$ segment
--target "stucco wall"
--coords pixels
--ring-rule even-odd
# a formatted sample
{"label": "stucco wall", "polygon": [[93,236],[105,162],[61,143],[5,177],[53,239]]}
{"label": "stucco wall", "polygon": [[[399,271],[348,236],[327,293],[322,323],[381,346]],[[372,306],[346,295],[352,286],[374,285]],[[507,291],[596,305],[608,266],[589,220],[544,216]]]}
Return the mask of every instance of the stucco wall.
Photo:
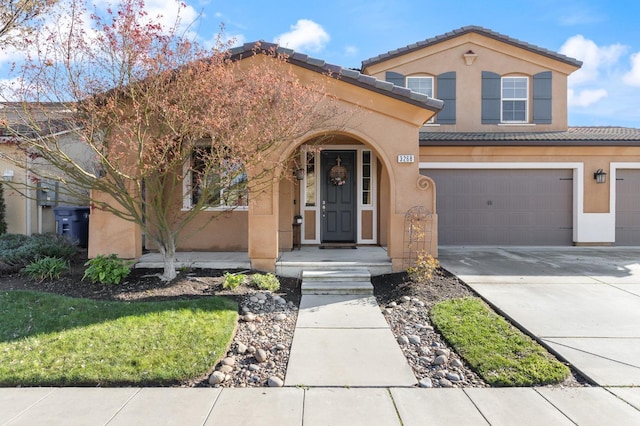
{"label": "stucco wall", "polygon": [[[393,71],[408,76],[433,76],[452,71],[456,71],[456,124],[426,126],[430,132],[496,132],[565,130],[567,126],[567,76],[577,68],[535,53],[475,33],[471,33],[367,67],[365,71],[379,79],[384,80],[386,71]],[[552,102],[553,120],[551,124],[523,125],[491,125],[481,124],[482,84],[482,71],[490,71],[501,75],[516,74],[530,76],[545,71],[552,71]],[[463,54],[471,50],[477,55],[472,65],[467,65]],[[529,94],[529,113],[531,118],[532,110],[532,90]],[[436,84],[434,97],[438,97]]]}

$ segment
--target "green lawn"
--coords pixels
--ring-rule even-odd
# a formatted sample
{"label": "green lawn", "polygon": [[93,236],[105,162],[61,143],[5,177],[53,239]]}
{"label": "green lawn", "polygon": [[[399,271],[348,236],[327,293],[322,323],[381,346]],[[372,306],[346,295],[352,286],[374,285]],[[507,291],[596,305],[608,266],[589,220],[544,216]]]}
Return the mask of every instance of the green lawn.
{"label": "green lawn", "polygon": [[0,386],[45,386],[178,384],[205,374],[224,355],[233,335],[237,319],[237,304],[231,300],[215,297],[190,300],[158,302],[111,302],[72,298],[43,293],[23,291],[0,292]]}
{"label": "green lawn", "polygon": [[434,325],[454,348],[485,381],[493,386],[530,386],[559,383],[570,375],[570,369],[550,355],[545,349],[532,339],[524,334],[490,309],[484,302],[477,298],[451,299],[436,305],[431,309],[431,318]]}

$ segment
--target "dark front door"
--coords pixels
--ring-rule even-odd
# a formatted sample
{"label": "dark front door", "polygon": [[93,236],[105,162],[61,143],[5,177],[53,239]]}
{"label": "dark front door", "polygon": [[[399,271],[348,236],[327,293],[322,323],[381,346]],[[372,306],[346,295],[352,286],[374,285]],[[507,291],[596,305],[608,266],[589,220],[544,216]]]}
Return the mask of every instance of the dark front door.
{"label": "dark front door", "polygon": [[321,221],[321,234],[322,242],[356,242],[356,184],[355,165],[356,155],[355,151],[321,151],[321,174],[322,178]]}

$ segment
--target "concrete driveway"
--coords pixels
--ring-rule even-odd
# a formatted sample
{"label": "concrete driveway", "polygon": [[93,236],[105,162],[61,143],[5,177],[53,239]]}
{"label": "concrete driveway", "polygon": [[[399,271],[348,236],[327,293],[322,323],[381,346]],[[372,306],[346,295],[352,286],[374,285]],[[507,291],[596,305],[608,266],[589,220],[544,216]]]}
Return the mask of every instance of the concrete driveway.
{"label": "concrete driveway", "polygon": [[439,259],[442,266],[465,282],[484,298],[517,323],[539,338],[569,362],[585,376],[601,386],[640,386],[640,248],[613,247],[440,247]]}

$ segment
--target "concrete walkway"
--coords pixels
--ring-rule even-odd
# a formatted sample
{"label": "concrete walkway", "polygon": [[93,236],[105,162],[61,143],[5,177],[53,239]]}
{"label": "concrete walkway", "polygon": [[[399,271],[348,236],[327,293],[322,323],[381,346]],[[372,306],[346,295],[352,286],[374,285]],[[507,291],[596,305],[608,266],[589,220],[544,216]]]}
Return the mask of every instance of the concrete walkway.
{"label": "concrete walkway", "polygon": [[412,386],[417,384],[416,378],[389,327],[374,297],[357,295],[302,295],[301,302],[284,385],[373,387]]}
{"label": "concrete walkway", "polygon": [[359,425],[402,425],[406,426],[431,424],[452,425],[622,425],[640,424],[640,388],[520,388],[464,389],[376,388],[315,388],[287,387],[283,388],[220,389],[212,388],[32,388],[14,389],[0,388],[0,425],[155,425],[265,425],[294,426]]}
{"label": "concrete walkway", "polygon": [[440,249],[440,261],[442,266],[460,278],[507,316],[534,335],[594,382],[603,386],[640,386],[640,249],[627,247],[512,247],[498,248],[476,247],[445,247]]}

